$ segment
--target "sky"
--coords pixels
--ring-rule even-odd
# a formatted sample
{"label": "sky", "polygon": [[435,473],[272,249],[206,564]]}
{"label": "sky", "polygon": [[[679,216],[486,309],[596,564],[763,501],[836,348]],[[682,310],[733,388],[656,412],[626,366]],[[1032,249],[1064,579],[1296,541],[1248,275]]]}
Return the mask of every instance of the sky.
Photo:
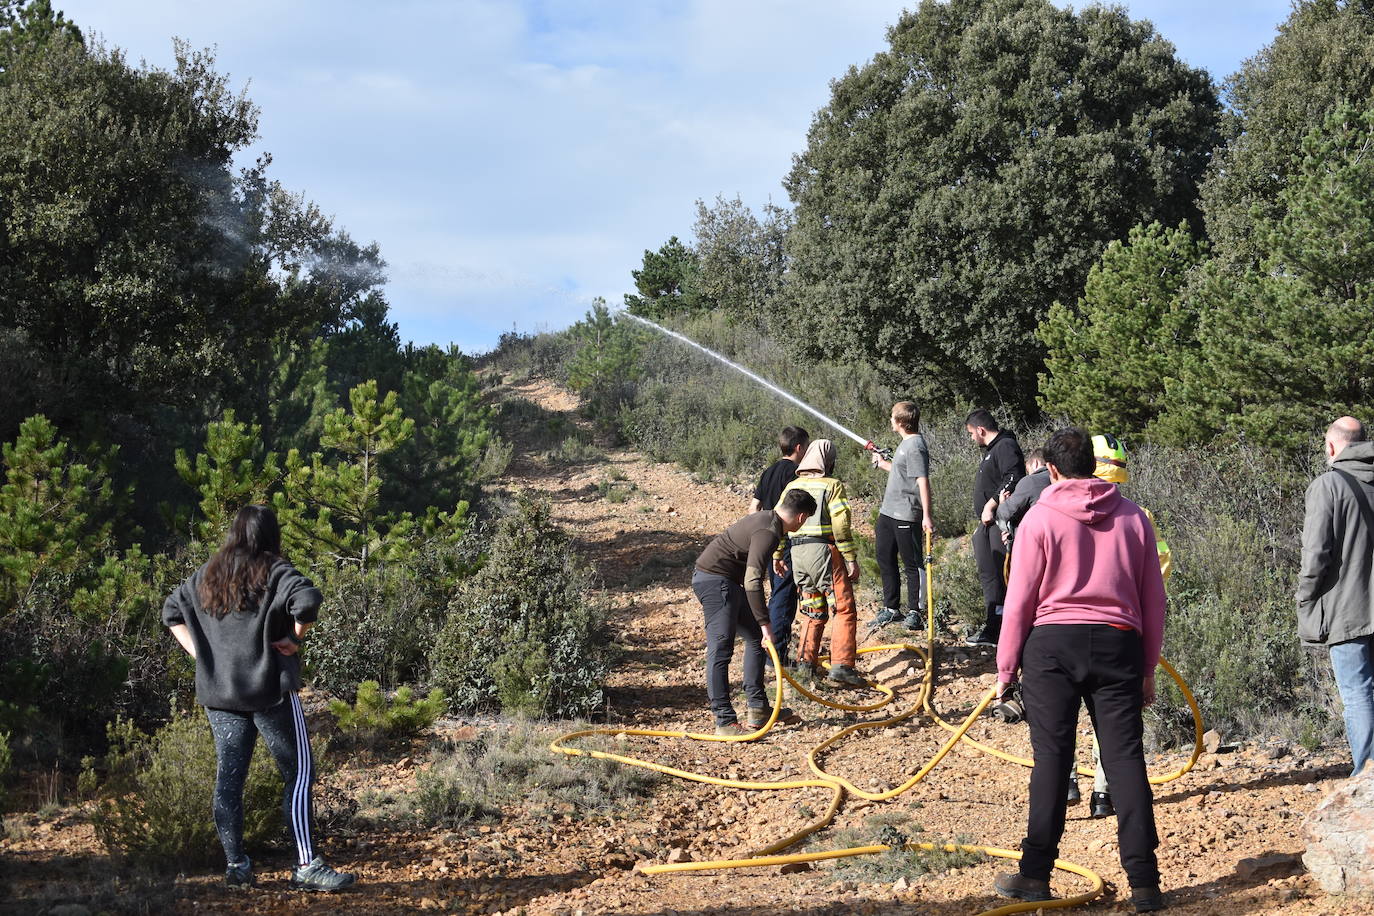
{"label": "sky", "polygon": [[[215,51],[218,70],[260,107],[260,141],[239,158],[246,164],[264,150],[273,156],[271,176],[310,199],[358,242],[377,242],[388,265],[385,292],[403,339],[485,352],[503,332],[555,330],[580,320],[597,296],[619,306],[646,249],[656,249],[672,235],[690,241],[697,200],[738,197],[756,210],[766,203],[789,204],[781,182],[804,143],[813,113],[828,102],[830,81],[885,47],[885,31],[911,2],[845,0],[371,0],[54,0],[87,33],[155,67],[173,67],[173,38]],[[1289,0],[1139,0],[1125,4],[1134,18],[1149,19],[1188,63],[1206,69],[1219,82],[1270,41],[1289,11]]]}

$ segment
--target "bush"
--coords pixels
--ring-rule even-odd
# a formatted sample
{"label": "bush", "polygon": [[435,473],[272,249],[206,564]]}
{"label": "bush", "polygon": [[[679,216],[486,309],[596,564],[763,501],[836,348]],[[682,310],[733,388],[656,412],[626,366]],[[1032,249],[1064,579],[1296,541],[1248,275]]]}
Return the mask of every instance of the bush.
{"label": "bush", "polygon": [[659,777],[650,771],[596,758],[571,758],[548,750],[547,744],[562,729],[542,728],[524,720],[508,726],[493,728],[475,740],[461,743],[435,754],[432,765],[419,773],[417,792],[398,802],[398,813],[420,826],[448,828],[499,816],[502,805],[519,804],[524,813],[567,814],[582,817],[612,813],[648,793]]}
{"label": "bush", "polygon": [[388,687],[421,680],[427,675],[431,650],[437,639],[458,579],[474,566],[482,533],[473,526],[456,545],[441,537],[428,540],[406,558],[362,570],[353,564],[326,571],[319,584],[329,598],[309,636],[304,656],[312,685],[339,696],[349,697],[360,682],[371,680]]}
{"label": "bush", "polygon": [[446,711],[447,701],[442,690],[432,689],[426,698],[417,700],[408,686],[399,688],[390,700],[383,696],[380,686],[376,681],[364,681],[358,687],[354,706],[338,699],[329,703],[330,712],[335,716],[340,729],[354,740],[372,747],[385,740],[412,736],[429,727]]}
{"label": "bush", "polygon": [[571,718],[589,715],[602,704],[602,684],[613,660],[604,606],[593,598],[590,571],[575,555],[568,535],[550,520],[548,506],[523,496],[513,511],[497,525],[485,566],[460,587],[434,649],[433,682],[446,691],[456,707],[470,712],[501,710],[535,715]]}
{"label": "bush", "polygon": [[[109,750],[101,766],[107,775],[93,817],[97,836],[115,859],[153,868],[173,868],[214,863],[223,856],[213,823],[212,802],[216,770],[214,743],[204,713],[198,708],[190,715],[176,715],[151,737],[142,733],[128,720],[118,719],[108,727]],[[244,792],[244,841],[251,851],[283,837],[281,802],[283,784],[269,753],[254,753]],[[80,783],[88,790],[98,783],[94,762],[89,759]]]}
{"label": "bush", "polygon": [[937,631],[942,627],[952,632],[961,626],[976,630],[985,622],[985,603],[970,538],[964,538],[937,541],[934,548],[933,582]]}
{"label": "bush", "polygon": [[7,789],[7,783],[12,765],[12,754],[9,743],[10,733],[0,730],[0,814],[4,811],[8,800]]}

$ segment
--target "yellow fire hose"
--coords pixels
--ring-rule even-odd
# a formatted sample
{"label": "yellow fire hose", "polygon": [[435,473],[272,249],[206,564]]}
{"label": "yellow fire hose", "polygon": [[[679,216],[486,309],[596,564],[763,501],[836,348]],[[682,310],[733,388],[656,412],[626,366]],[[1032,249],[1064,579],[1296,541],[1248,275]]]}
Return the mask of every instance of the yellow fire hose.
{"label": "yellow fire hose", "polygon": [[[882,708],[896,698],[892,689],[872,682],[869,686],[883,695],[882,700],[867,705],[851,705],[823,698],[795,680],[783,667],[772,643],[764,642],[776,674],[773,709],[767,721],[752,734],[724,736],[683,731],[630,728],[592,728],[561,735],[548,746],[557,753],[611,760],[683,779],[742,790],[778,790],[828,788],[833,792],[830,804],[823,816],[794,833],[758,850],[748,858],[647,866],[642,871],[649,875],[665,873],[779,865],[881,853],[894,848],[886,844],[786,855],[778,854],[832,823],[848,793],[870,801],[885,801],[901,795],[923,780],[961,739],[985,754],[1024,766],[1033,766],[1033,760],[1010,754],[967,737],[966,732],[996,697],[996,687],[990,688],[959,726],[948,722],[935,710],[932,701],[935,668],[934,603],[930,532],[925,533],[927,585],[927,617],[926,646],[898,643],[862,648],[858,654],[907,650],[922,656],[925,672],[912,707],[890,718],[847,726],[808,752],[808,764],[815,778],[772,782],[728,779],[687,771],[643,759],[609,752],[569,747],[564,743],[591,736],[640,736],[720,742],[744,742],[758,740],[772,729],[782,707],[784,680],[798,692],[821,705],[842,711],[865,712]],[[889,727],[924,711],[940,726],[953,734],[917,773],[898,786],[882,792],[871,792],[823,769],[817,758],[848,736],[865,729]],[[1101,877],[1087,868],[1058,858],[1053,867],[1086,878],[1092,886],[1082,893],[1050,901],[1016,902],[987,911],[980,916],[1001,916],[1033,910],[1077,906],[1095,900],[1105,889]],[[1195,746],[1188,762],[1171,773],[1149,777],[1153,785],[1180,778],[1192,768],[1201,754],[1203,729],[1201,711],[1192,693],[1177,671],[1161,658],[1160,665],[1176,681],[1194,716]],[[1003,848],[963,844],[907,843],[903,849],[960,851],[1018,860],[1021,853]],[[1091,776],[1093,771],[1081,767],[1079,772]]]}

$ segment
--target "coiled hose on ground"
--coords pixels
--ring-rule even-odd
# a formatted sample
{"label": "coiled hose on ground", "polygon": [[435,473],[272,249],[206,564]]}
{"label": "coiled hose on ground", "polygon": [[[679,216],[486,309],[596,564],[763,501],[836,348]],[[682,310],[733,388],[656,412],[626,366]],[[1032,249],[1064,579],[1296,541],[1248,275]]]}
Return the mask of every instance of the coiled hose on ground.
{"label": "coiled hose on ground", "polygon": [[[747,791],[774,791],[809,788],[828,788],[833,792],[829,808],[818,819],[785,838],[757,850],[748,858],[646,866],[642,871],[648,875],[692,871],[771,866],[881,853],[894,849],[889,845],[872,845],[804,853],[782,854],[786,850],[833,823],[848,794],[874,802],[895,799],[922,781],[961,740],[985,754],[1029,768],[1033,760],[1004,752],[966,736],[967,731],[997,695],[993,686],[958,726],[945,720],[931,704],[935,680],[934,593],[929,532],[926,534],[927,612],[926,644],[893,643],[859,649],[859,654],[908,650],[922,656],[925,673],[912,706],[889,718],[851,724],[808,751],[807,761],[814,778],[769,782],[728,779],[688,771],[636,757],[568,746],[568,742],[591,736],[641,736],[717,742],[747,742],[759,739],[771,730],[782,707],[784,680],[799,693],[828,708],[857,713],[879,710],[896,699],[892,689],[872,682],[869,687],[883,695],[879,701],[862,705],[847,704],[820,696],[795,680],[781,664],[773,644],[764,642],[776,673],[772,715],[755,733],[735,736],[635,728],[590,728],[562,735],[549,744],[550,750],[567,755],[601,758],[687,780]],[[916,773],[899,785],[882,792],[870,792],[823,768],[819,759],[829,749],[858,731],[889,727],[923,713],[952,735]],[[1081,893],[1050,901],[1016,902],[987,911],[980,916],[1002,916],[1039,909],[1071,907],[1089,903],[1104,891],[1104,880],[1091,870],[1064,859],[1056,859],[1054,868],[1084,877],[1091,885]],[[1174,679],[1191,710],[1194,722],[1194,749],[1187,763],[1172,772],[1149,777],[1152,784],[1162,784],[1180,778],[1194,766],[1202,751],[1203,724],[1200,708],[1186,682],[1168,662],[1161,659],[1160,666]],[[911,842],[904,849],[960,851],[1016,860],[1022,857],[1017,851],[991,846]],[[1082,775],[1092,775],[1091,769],[1079,768]]]}

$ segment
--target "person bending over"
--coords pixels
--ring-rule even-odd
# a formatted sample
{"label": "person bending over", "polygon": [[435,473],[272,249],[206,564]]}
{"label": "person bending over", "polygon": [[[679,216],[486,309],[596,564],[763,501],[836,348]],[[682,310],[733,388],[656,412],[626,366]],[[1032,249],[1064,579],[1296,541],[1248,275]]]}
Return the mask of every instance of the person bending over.
{"label": "person bending over", "polygon": [[[751,513],[711,540],[696,561],[691,585],[702,606],[707,640],[706,657],[706,680],[709,703],[715,719],[717,735],[751,734],[769,720],[771,709],[763,683],[763,652],[760,640],[773,641],[762,580],[783,535],[801,527],[816,510],[815,500],[803,491],[785,494],[777,509]],[[745,726],[738,722],[729,687],[729,669],[737,634],[745,643],[743,678],[748,712]],[[779,710],[779,721],[800,721],[789,709]]]}

